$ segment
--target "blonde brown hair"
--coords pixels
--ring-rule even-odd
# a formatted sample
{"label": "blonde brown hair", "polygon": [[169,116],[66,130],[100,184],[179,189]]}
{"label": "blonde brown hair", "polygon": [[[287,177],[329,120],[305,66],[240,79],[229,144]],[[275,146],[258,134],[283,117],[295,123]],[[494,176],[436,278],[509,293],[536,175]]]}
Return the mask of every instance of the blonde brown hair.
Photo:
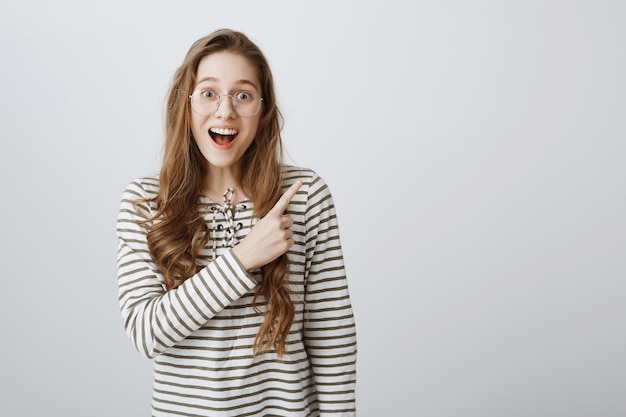
{"label": "blonde brown hair", "polygon": [[[158,193],[152,200],[158,207],[156,215],[146,223],[149,227],[147,239],[151,256],[165,277],[167,290],[173,289],[202,268],[195,260],[209,239],[208,229],[199,210],[199,202],[203,181],[207,173],[206,162],[191,134],[190,123],[190,95],[195,85],[198,65],[203,58],[215,52],[227,51],[241,55],[256,67],[263,97],[263,109],[255,139],[242,157],[242,185],[244,193],[253,201],[257,218],[265,216],[280,197],[282,181],[282,143],[280,133],[282,125],[282,116],[276,104],[273,78],[267,61],[260,49],[243,33],[227,29],[220,29],[196,41],[189,50],[183,62],[174,75],[168,97],[166,110],[164,155],[159,179],[160,185]],[[260,296],[267,302],[264,321],[259,330],[254,343],[255,352],[273,349],[281,356],[285,351],[285,344],[294,316],[294,306],[286,286],[289,272],[287,258],[284,254],[262,268],[263,279],[254,298],[254,304],[258,311],[257,301]]]}

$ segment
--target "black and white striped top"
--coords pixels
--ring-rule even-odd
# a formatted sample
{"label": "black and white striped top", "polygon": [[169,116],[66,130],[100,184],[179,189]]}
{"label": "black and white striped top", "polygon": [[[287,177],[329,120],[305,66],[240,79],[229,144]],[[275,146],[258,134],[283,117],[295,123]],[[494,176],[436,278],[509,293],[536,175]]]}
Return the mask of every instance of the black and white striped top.
{"label": "black and white striped top", "polygon": [[[304,183],[286,210],[294,220],[293,230],[295,243],[289,251],[290,283],[296,314],[287,342],[287,353],[280,358],[273,352],[253,355],[252,345],[263,318],[251,305],[259,277],[244,270],[231,251],[226,234],[228,229],[235,234],[235,242],[244,238],[255,223],[252,204],[249,200],[237,204],[234,217],[230,220],[216,214],[214,207],[221,206],[202,196],[200,204],[207,207],[206,221],[211,237],[199,260],[205,267],[174,290],[165,292],[163,276],[151,259],[146,240],[146,228],[137,223],[144,218],[137,210],[145,211],[151,217],[155,208],[147,204],[133,205],[134,200],[153,197],[158,189],[158,179],[142,178],[131,183],[124,192],[117,224],[119,301],[125,330],[138,351],[147,358],[154,358],[153,416],[355,416],[356,350],[356,334],[340,243],[337,219],[330,191],[322,179],[311,170],[286,166],[283,192],[298,179]],[[257,299],[257,308],[264,308]]]}

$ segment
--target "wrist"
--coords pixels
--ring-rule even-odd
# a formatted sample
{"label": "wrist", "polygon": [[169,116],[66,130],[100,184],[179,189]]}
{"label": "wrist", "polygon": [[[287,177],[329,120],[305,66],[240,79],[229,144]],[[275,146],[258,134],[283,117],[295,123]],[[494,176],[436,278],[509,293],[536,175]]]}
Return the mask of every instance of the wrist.
{"label": "wrist", "polygon": [[244,269],[249,272],[254,267],[251,262],[246,252],[244,247],[240,244],[233,247],[231,251],[233,255]]}

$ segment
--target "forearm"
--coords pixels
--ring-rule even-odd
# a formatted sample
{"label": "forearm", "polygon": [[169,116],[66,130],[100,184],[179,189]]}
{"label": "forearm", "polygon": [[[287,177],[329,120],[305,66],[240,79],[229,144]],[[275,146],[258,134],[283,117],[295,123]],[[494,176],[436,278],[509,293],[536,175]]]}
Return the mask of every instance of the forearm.
{"label": "forearm", "polygon": [[309,296],[307,302],[307,313],[305,319],[305,341],[315,380],[319,404],[323,416],[326,411],[334,416],[353,416],[355,411],[356,357],[357,352],[355,323],[346,286],[341,284],[342,278],[334,282],[340,285],[318,292],[315,297]]}
{"label": "forearm", "polygon": [[119,300],[125,329],[135,347],[144,357],[153,358],[194,332],[235,300],[241,297],[254,288],[257,284],[253,277],[246,272],[230,251],[219,257],[175,289],[165,292],[149,267],[136,268],[142,263],[133,260],[136,256],[130,248],[120,243],[119,286]]}
{"label": "forearm", "polygon": [[307,260],[304,333],[306,345],[316,386],[321,416],[347,417],[356,415],[355,395],[356,375],[356,330],[348,288],[336,214],[330,191],[319,177],[310,184],[307,212]]}

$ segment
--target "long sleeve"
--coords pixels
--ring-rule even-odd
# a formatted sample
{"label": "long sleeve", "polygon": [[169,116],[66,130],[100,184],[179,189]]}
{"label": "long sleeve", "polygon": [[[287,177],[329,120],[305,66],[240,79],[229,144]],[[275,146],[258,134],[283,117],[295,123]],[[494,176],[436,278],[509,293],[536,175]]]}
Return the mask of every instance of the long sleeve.
{"label": "long sleeve", "polygon": [[316,385],[321,416],[356,416],[355,399],[356,369],[356,332],[348,288],[335,209],[329,189],[320,177],[314,176],[309,186],[306,219],[307,241],[304,337]]}
{"label": "long sleeve", "polygon": [[135,348],[145,357],[154,358],[201,327],[209,320],[233,302],[252,290],[257,284],[256,280],[245,271],[229,249],[174,290],[165,291],[163,276],[150,257],[146,238],[147,230],[139,221],[146,219],[139,211],[151,216],[150,207],[146,202],[135,206],[134,201],[145,198],[148,194],[147,188],[156,187],[155,180],[145,180],[132,182],[124,192],[117,222],[118,248],[118,296],[124,327]]}

